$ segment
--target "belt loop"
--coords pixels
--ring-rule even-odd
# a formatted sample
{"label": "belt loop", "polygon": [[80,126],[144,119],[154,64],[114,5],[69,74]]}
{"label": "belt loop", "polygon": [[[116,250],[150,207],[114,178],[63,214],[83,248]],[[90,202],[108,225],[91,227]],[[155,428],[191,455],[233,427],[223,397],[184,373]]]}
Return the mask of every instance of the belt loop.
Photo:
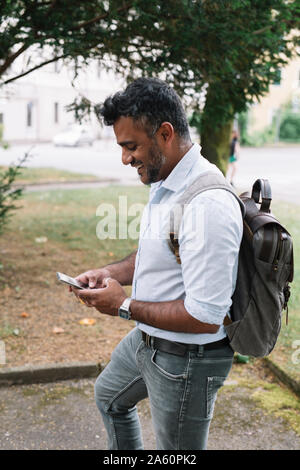
{"label": "belt loop", "polygon": [[203,357],[204,355],[204,347],[203,345],[199,345],[198,348],[198,349],[197,353],[198,357]]}

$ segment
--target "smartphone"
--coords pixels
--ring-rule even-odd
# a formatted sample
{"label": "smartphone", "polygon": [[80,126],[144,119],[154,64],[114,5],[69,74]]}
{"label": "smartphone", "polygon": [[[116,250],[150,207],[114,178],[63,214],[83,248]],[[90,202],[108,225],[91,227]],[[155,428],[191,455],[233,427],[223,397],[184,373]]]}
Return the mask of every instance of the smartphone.
{"label": "smartphone", "polygon": [[84,289],[85,287],[82,286],[78,281],[71,277],[59,272],[56,273],[56,274],[59,281],[60,281],[76,288],[80,289]]}

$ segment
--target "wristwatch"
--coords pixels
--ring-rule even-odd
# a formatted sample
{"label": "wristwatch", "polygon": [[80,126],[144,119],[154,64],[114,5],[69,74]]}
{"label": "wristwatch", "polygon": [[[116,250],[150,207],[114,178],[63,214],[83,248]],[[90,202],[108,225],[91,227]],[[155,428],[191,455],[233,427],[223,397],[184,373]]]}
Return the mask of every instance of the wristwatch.
{"label": "wristwatch", "polygon": [[122,318],[129,320],[131,319],[131,313],[129,309],[130,305],[132,299],[129,297],[127,298],[126,298],[120,307],[118,311],[118,315]]}

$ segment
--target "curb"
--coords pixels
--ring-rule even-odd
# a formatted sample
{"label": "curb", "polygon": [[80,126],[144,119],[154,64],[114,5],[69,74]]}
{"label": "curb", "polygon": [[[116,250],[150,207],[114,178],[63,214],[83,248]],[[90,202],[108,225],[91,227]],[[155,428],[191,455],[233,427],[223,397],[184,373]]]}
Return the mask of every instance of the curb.
{"label": "curb", "polygon": [[112,184],[119,184],[122,180],[111,178],[105,178],[107,179],[102,179],[91,181],[85,181],[73,180],[62,182],[57,181],[57,182],[29,183],[31,184],[22,183],[13,185],[13,188],[19,188],[29,192],[36,191],[46,190],[67,189],[81,189],[96,188],[105,187]]}
{"label": "curb", "polygon": [[58,363],[46,364],[32,365],[0,369],[0,387],[4,386],[39,383],[53,382],[63,380],[89,378],[98,376],[104,368],[104,365],[100,363],[88,362],[73,362],[62,364]]}
{"label": "curb", "polygon": [[275,363],[269,358],[263,358],[264,363],[270,370],[280,381],[291,389],[296,395],[300,397],[300,382],[297,381],[290,376],[282,369]]}
{"label": "curb", "polygon": [[[105,366],[105,364],[94,362],[70,362],[68,363],[55,363],[34,365],[30,365],[0,369],[0,387],[15,385],[25,385],[37,383],[43,383],[67,380],[89,378],[97,377],[103,370]],[[282,383],[290,388],[296,395],[300,397],[300,383],[292,378],[269,358],[263,358],[263,362],[270,370]]]}

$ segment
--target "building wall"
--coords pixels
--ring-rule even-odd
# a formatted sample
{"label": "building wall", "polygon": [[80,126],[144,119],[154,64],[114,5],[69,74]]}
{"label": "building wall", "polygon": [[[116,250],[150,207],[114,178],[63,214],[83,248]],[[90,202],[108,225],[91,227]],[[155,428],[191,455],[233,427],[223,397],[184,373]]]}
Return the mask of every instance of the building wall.
{"label": "building wall", "polygon": [[[99,69],[98,64],[94,62],[80,73],[76,81],[76,90],[72,86],[73,70],[61,63],[50,64],[12,83],[6,90],[6,94],[0,98],[0,112],[3,124],[3,140],[9,143],[26,142],[51,141],[53,136],[75,121],[74,113],[66,111],[65,107],[71,103],[80,92],[94,103],[102,102],[108,95],[123,87],[123,82],[111,73]],[[103,130],[94,115],[88,124],[92,129],[95,137],[100,137]]]}
{"label": "building wall", "polygon": [[[69,124],[75,121],[74,113],[66,111],[65,106],[71,103],[80,92],[94,103],[102,102],[109,94],[113,93],[124,86],[124,81],[118,78],[112,73],[108,73],[99,67],[96,61],[83,69],[76,80],[76,90],[71,85],[74,73],[73,68],[60,62],[50,64],[18,80],[5,88],[5,95],[0,96],[0,122],[3,122],[3,139],[8,142],[26,142],[51,141],[54,135],[64,129]],[[248,127],[248,131],[250,135],[267,127],[272,123],[272,119],[278,109],[291,100],[300,108],[300,58],[296,57],[281,72],[281,81],[279,85],[271,85],[268,94],[250,108]],[[90,124],[96,138],[108,133],[107,127],[102,129],[94,115]],[[13,66],[12,74],[16,74],[23,64],[16,62]],[[57,119],[55,119],[55,106],[57,106]]]}
{"label": "building wall", "polygon": [[270,86],[268,94],[260,99],[260,101],[253,105],[250,110],[249,117],[248,130],[249,134],[259,131],[261,131],[272,124],[272,118],[281,107],[290,101],[294,102],[295,111],[298,105],[300,111],[300,58],[294,58],[285,68],[281,70],[281,80],[279,85],[274,84]]}

